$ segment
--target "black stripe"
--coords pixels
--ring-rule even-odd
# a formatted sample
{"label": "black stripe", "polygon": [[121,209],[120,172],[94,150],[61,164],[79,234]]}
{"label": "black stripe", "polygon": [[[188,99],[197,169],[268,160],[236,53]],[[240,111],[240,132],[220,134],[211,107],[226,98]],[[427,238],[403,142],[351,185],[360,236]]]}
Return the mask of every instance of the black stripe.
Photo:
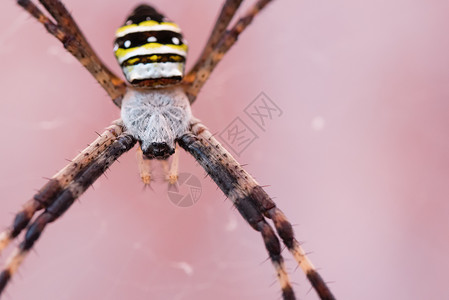
{"label": "black stripe", "polygon": [[182,77],[180,76],[171,76],[173,77],[168,77],[152,78],[144,79],[134,80],[130,83],[133,85],[140,86],[140,87],[144,86],[148,87],[153,86],[161,86],[179,83],[182,79]]}
{"label": "black stripe", "polygon": [[147,17],[152,18],[150,19],[160,23],[163,22],[164,16],[151,6],[143,4],[135,8],[133,12],[131,14],[127,19],[127,21],[131,21],[135,24],[142,22],[147,20]]}
{"label": "black stripe", "polygon": [[[167,45],[183,45],[183,38],[182,34],[173,31],[167,30],[163,30],[161,31],[150,31],[136,32],[130,33],[122,37],[116,39],[115,42],[119,48],[126,49],[130,48],[137,47],[150,43],[147,38],[153,37],[157,40],[151,43],[157,43]],[[175,44],[172,39],[175,38],[179,39],[179,44]],[[127,47],[124,45],[126,41],[131,41],[130,45]]]}

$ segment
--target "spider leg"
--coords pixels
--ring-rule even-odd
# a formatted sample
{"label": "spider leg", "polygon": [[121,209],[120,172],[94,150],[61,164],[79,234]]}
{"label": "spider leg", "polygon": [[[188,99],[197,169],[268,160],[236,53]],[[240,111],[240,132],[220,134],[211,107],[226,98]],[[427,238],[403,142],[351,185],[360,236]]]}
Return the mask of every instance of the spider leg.
{"label": "spider leg", "polygon": [[139,170],[142,182],[146,185],[149,185],[151,182],[151,160],[144,156],[140,146],[139,144],[136,155]]}
{"label": "spider leg", "polygon": [[266,222],[265,218],[251,199],[251,194],[252,186],[246,185],[246,181],[249,176],[223,147],[214,139],[206,128],[201,123],[195,123],[192,128],[193,133],[188,133],[182,136],[178,141],[179,145],[195,157],[198,162],[207,172],[225,194],[232,201],[239,212],[252,228],[261,233],[267,250],[272,263],[276,270],[278,279],[281,286],[284,299],[296,299],[290,281],[289,276],[285,268],[284,260],[281,254],[280,242],[271,226]]}
{"label": "spider leg", "polygon": [[17,0],[17,3],[21,6],[42,24],[43,24],[47,31],[63,43],[64,47],[91,73],[98,82],[106,91],[116,105],[120,107],[122,98],[126,90],[126,86],[124,82],[105,66],[92,49],[70,14],[61,2],[57,0],[39,0],[45,8],[55,20],[56,24],[45,15],[34,3],[29,0]]}
{"label": "spider leg", "polygon": [[232,28],[225,33],[222,33],[221,37],[217,42],[214,38],[213,44],[209,45],[210,40],[203,52],[199,60],[190,72],[186,75],[184,82],[184,87],[191,104],[195,101],[200,90],[208,79],[213,70],[227,52],[236,41],[239,36],[253,20],[256,15],[272,0],[258,0],[246,13],[243,17],[240,18]]}
{"label": "spider leg", "polygon": [[24,204],[21,211],[17,213],[13,222],[10,228],[0,234],[0,253],[11,241],[17,237],[24,228],[28,225],[35,213],[39,210],[46,208],[54,202],[56,197],[60,191],[66,188],[69,184],[86,166],[100,155],[106,148],[110,146],[123,131],[123,124],[120,118],[110,126],[92,143],[79,154],[67,165],[50,179],[29,201]]}
{"label": "spider leg", "polygon": [[178,179],[179,159],[179,149],[177,145],[176,144],[174,155],[173,153],[171,161],[169,164],[168,160],[161,161],[165,174],[165,180],[170,184],[174,184],[176,183]]}
{"label": "spider leg", "polygon": [[213,49],[217,46],[218,41],[221,39],[234,15],[241,4],[244,0],[226,0],[222,7],[213,29],[205,46],[200,56],[197,60],[194,66],[184,78],[184,83],[190,84],[194,81],[198,74],[197,73],[211,53]]}
{"label": "spider leg", "polygon": [[[263,230],[273,229],[265,222],[264,216],[273,220],[277,232],[304,272],[321,299],[335,299],[324,281],[315,269],[294,237],[292,226],[282,212],[260,186],[240,165],[224,147],[215,139],[204,125],[194,120],[191,126],[191,131],[180,138],[178,142],[180,146],[193,155],[224,193],[232,200],[239,211],[252,227],[263,234]],[[278,272],[278,276],[283,289],[284,299],[286,294],[293,294],[287,275],[283,266],[283,262],[280,252],[279,242],[273,232],[264,237],[267,249]],[[281,277],[280,272],[284,272]]]}
{"label": "spider leg", "polygon": [[44,212],[40,214],[28,228],[23,241],[19,245],[15,252],[11,256],[8,260],[6,266],[0,274],[0,295],[7,284],[39,237],[42,233],[47,224],[52,222],[59,218],[74,202],[81,195],[101,176],[114,161],[124,153],[131,149],[135,145],[136,141],[130,134],[123,133],[80,173],[76,177],[67,187],[59,192],[57,197],[53,203],[46,208]]}

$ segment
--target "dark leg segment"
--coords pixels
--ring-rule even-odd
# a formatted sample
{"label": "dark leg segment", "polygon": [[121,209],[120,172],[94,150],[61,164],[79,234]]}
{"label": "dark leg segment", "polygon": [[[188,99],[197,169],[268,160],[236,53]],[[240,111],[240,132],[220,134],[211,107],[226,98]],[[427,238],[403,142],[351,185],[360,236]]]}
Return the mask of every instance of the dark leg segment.
{"label": "dark leg segment", "polygon": [[105,149],[111,145],[114,141],[123,131],[123,124],[121,119],[116,121],[110,126],[92,143],[78,155],[65,167],[56,174],[23,206],[21,211],[16,214],[15,219],[11,227],[0,234],[0,252],[7,247],[10,242],[17,237],[20,233],[29,223],[36,212],[47,207],[53,203],[59,192],[69,185],[73,180],[88,164],[99,156]]}
{"label": "dark leg segment", "polygon": [[306,274],[310,282],[322,299],[335,299],[330,290],[320,275],[316,270],[304,251],[300,246],[298,242],[294,237],[293,228],[282,211],[276,207],[276,205],[264,190],[259,186],[255,186],[252,191],[250,197],[260,212],[261,212],[268,218],[273,220],[276,230],[286,246],[293,255],[295,259]]}
{"label": "dark leg segment", "polygon": [[99,178],[114,161],[124,153],[131,149],[135,145],[136,141],[131,135],[126,134],[122,134],[95,160],[90,163],[66,188],[59,193],[55,201],[50,205],[46,209],[42,214],[38,216],[34,222],[30,224],[23,241],[9,259],[4,270],[0,274],[0,296],[11,277],[17,270],[23,260],[34,244],[39,238],[47,224],[52,222],[59,218],[87,188],[91,186],[95,180]]}
{"label": "dark leg segment", "polygon": [[91,73],[100,84],[104,88],[116,105],[120,107],[122,98],[126,90],[126,86],[124,82],[107,68],[98,57],[88,43],[82,33],[69,13],[61,2],[56,0],[39,0],[56,21],[55,25],[34,3],[29,0],[17,0],[17,3],[21,6],[40,22],[44,25],[48,32],[54,36],[63,43],[64,47]]}
{"label": "dark leg segment", "polygon": [[281,254],[281,250],[279,241],[271,226],[266,222],[264,218],[251,203],[248,199],[237,199],[234,203],[236,207],[245,220],[251,225],[253,229],[260,232],[264,241],[265,246],[270,257],[270,259],[276,270],[278,279],[281,285],[283,299],[296,299],[290,281],[288,274],[285,269],[284,260]]}
{"label": "dark leg segment", "polygon": [[235,25],[230,30],[223,34],[219,41],[215,41],[216,44],[212,50],[206,48],[200,59],[189,74],[186,77],[185,91],[191,103],[194,102],[200,90],[205,83],[216,66],[230,48],[236,41],[239,36],[248,25],[252,22],[254,18],[266,5],[273,0],[258,0],[243,17],[239,19]]}
{"label": "dark leg segment", "polygon": [[[335,299],[324,281],[316,271],[314,267],[299,244],[294,237],[294,233],[290,223],[282,212],[261,187],[219,143],[202,124],[195,120],[191,128],[192,132],[183,136],[178,142],[183,148],[194,156],[220,188],[234,203],[239,211],[250,224],[255,229],[262,232],[260,222],[264,216],[273,220],[277,232],[304,272],[321,299]],[[272,241],[268,245],[274,245],[272,238],[267,239]],[[271,247],[266,244],[269,253]]]}

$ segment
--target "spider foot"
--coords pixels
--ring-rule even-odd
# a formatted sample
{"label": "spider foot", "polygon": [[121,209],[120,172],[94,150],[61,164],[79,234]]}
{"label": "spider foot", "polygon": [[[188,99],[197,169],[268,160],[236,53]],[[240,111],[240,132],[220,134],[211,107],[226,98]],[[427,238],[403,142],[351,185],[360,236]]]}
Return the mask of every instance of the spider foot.
{"label": "spider foot", "polygon": [[149,174],[142,174],[141,172],[141,180],[145,185],[146,186],[150,186],[151,180],[151,175]]}
{"label": "spider foot", "polygon": [[170,185],[173,185],[177,183],[178,179],[178,174],[167,174],[165,179],[167,180]]}

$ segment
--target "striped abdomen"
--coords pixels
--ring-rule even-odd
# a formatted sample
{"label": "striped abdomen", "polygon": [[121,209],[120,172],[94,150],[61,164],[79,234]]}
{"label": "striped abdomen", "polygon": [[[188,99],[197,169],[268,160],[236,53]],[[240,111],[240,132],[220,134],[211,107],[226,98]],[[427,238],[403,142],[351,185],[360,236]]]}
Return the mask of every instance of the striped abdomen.
{"label": "striped abdomen", "polygon": [[184,74],[185,61],[187,52],[187,46],[184,40],[178,25],[170,21],[152,7],[147,5],[139,5],[127,19],[124,25],[117,30],[114,51],[117,59],[122,68],[128,82],[134,85],[144,87],[153,87],[170,85],[181,81]]}

